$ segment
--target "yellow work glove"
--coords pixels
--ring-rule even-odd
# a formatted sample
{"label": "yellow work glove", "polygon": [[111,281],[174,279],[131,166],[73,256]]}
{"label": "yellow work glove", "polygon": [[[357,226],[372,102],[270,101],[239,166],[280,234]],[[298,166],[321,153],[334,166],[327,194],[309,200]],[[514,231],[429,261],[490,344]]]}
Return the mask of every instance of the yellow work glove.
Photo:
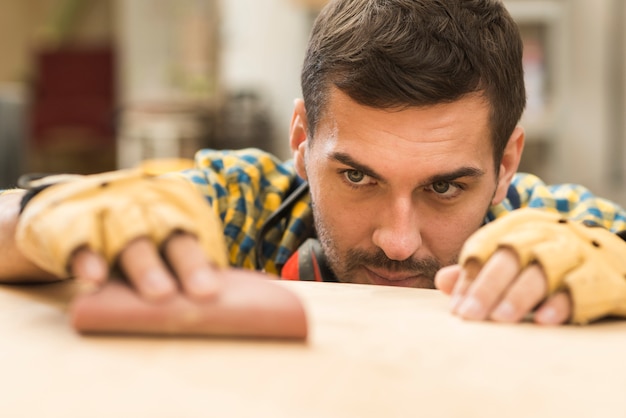
{"label": "yellow work glove", "polygon": [[568,292],[573,303],[571,321],[580,325],[608,315],[626,316],[626,243],[616,235],[600,227],[589,227],[578,222],[565,220],[561,215],[540,210],[527,208],[514,211],[495,221],[484,226],[467,240],[461,252],[459,263],[464,266],[471,260],[484,264],[498,248],[508,248],[517,254],[521,267],[536,263],[541,267],[547,279],[547,295],[562,291]]}
{"label": "yellow work glove", "polygon": [[[218,267],[224,267],[228,264],[221,222],[210,206],[192,185],[181,179],[150,176],[139,170],[122,170],[86,176],[53,177],[34,182],[35,187],[45,187],[26,203],[18,221],[16,236],[17,245],[21,252],[39,267],[60,277],[68,276],[70,259],[77,249],[87,247],[105,257],[110,265],[114,264],[120,252],[131,241],[140,237],[148,237],[159,247],[175,232],[182,231],[195,235],[209,259]],[[55,183],[45,188],[47,182]]]}

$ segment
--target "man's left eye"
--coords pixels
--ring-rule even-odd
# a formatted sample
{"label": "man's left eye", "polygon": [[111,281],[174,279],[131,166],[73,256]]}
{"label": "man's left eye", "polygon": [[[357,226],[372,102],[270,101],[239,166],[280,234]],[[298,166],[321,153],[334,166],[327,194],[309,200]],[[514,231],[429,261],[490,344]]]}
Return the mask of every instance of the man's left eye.
{"label": "man's left eye", "polygon": [[433,191],[434,191],[439,194],[444,194],[450,190],[451,184],[447,182],[443,182],[441,181],[439,182],[433,183],[432,186]]}
{"label": "man's left eye", "polygon": [[443,181],[439,181],[430,185],[428,189],[429,189],[437,195],[437,197],[451,199],[456,197],[462,192],[463,188],[462,186],[455,183]]}

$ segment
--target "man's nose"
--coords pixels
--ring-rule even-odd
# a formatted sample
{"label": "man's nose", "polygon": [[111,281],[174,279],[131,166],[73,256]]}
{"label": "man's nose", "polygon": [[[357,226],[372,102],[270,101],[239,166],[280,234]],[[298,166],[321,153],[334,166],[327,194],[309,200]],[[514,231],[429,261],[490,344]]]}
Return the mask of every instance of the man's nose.
{"label": "man's nose", "polygon": [[409,258],[416,253],[422,244],[417,210],[410,198],[405,199],[396,199],[389,205],[378,215],[379,219],[372,238],[375,245],[382,249],[389,259],[401,261]]}

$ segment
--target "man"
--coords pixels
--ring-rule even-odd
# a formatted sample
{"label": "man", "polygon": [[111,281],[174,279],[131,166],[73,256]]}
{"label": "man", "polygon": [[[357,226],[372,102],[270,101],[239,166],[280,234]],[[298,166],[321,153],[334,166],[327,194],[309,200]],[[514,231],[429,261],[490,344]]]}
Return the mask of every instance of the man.
{"label": "man", "polygon": [[[282,162],[258,150],[224,151],[202,150],[196,157],[197,168],[175,175],[192,183],[206,197],[223,223],[230,265],[261,270],[297,279],[309,277],[347,282],[434,288],[452,295],[452,312],[466,319],[517,322],[533,311],[536,323],[586,322],[608,314],[622,314],[621,300],[607,302],[605,295],[622,286],[621,266],[613,254],[626,250],[626,244],[607,231],[578,225],[583,219],[615,232],[626,229],[626,212],[610,202],[590,197],[588,192],[573,186],[547,187],[537,177],[516,174],[524,143],[524,130],[517,126],[525,104],[521,40],[515,24],[500,2],[493,0],[335,0],[325,7],[314,25],[302,72],[303,100],[296,101],[289,135],[293,161]],[[142,297],[154,300],[166,299],[180,288],[192,298],[205,299],[218,293],[220,272],[202,247],[202,232],[185,220],[158,234],[147,227],[131,233],[134,224],[158,215],[161,207],[184,212],[185,201],[165,192],[143,204],[134,222],[88,222],[80,230],[103,230],[96,240],[93,234],[63,251],[68,256],[32,264],[33,254],[16,245],[14,235],[18,224],[18,241],[38,236],[30,250],[46,247],[49,253],[74,236],[66,231],[54,233],[28,232],[28,224],[58,207],[55,221],[70,210],[67,200],[80,200],[81,211],[73,211],[74,223],[82,226],[83,213],[109,213],[93,207],[99,195],[116,186],[108,179],[85,187],[83,181],[69,182],[70,193],[55,184],[25,203],[19,224],[20,191],[1,196],[0,278],[10,282],[27,278],[56,279],[66,271],[85,281],[103,283],[111,267],[120,268]],[[604,284],[584,287],[571,281],[569,274],[580,266],[612,265],[613,288]],[[570,260],[559,264],[551,239],[563,235],[573,245]],[[516,210],[527,206],[544,209],[559,219]],[[125,190],[124,202],[143,199],[141,189]],[[474,239],[457,264],[464,243],[479,229]],[[592,250],[588,250],[587,234],[591,234]],[[41,223],[52,223],[51,217],[43,216]],[[550,258],[541,258],[545,247]],[[131,203],[123,211],[134,212]],[[600,293],[600,302],[590,297]],[[596,312],[586,308],[601,305]]]}

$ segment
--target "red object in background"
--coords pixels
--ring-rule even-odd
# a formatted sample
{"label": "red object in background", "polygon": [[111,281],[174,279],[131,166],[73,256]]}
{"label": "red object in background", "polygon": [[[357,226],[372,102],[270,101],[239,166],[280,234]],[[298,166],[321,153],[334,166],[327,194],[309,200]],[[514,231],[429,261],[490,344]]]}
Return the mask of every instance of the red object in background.
{"label": "red object in background", "polygon": [[58,137],[57,132],[71,130],[85,132],[85,137],[95,146],[109,144],[114,147],[115,135],[114,117],[116,106],[116,97],[115,56],[112,47],[62,47],[38,52],[35,59],[35,70],[31,101],[31,127],[32,147],[37,148],[43,146],[49,140]]}

